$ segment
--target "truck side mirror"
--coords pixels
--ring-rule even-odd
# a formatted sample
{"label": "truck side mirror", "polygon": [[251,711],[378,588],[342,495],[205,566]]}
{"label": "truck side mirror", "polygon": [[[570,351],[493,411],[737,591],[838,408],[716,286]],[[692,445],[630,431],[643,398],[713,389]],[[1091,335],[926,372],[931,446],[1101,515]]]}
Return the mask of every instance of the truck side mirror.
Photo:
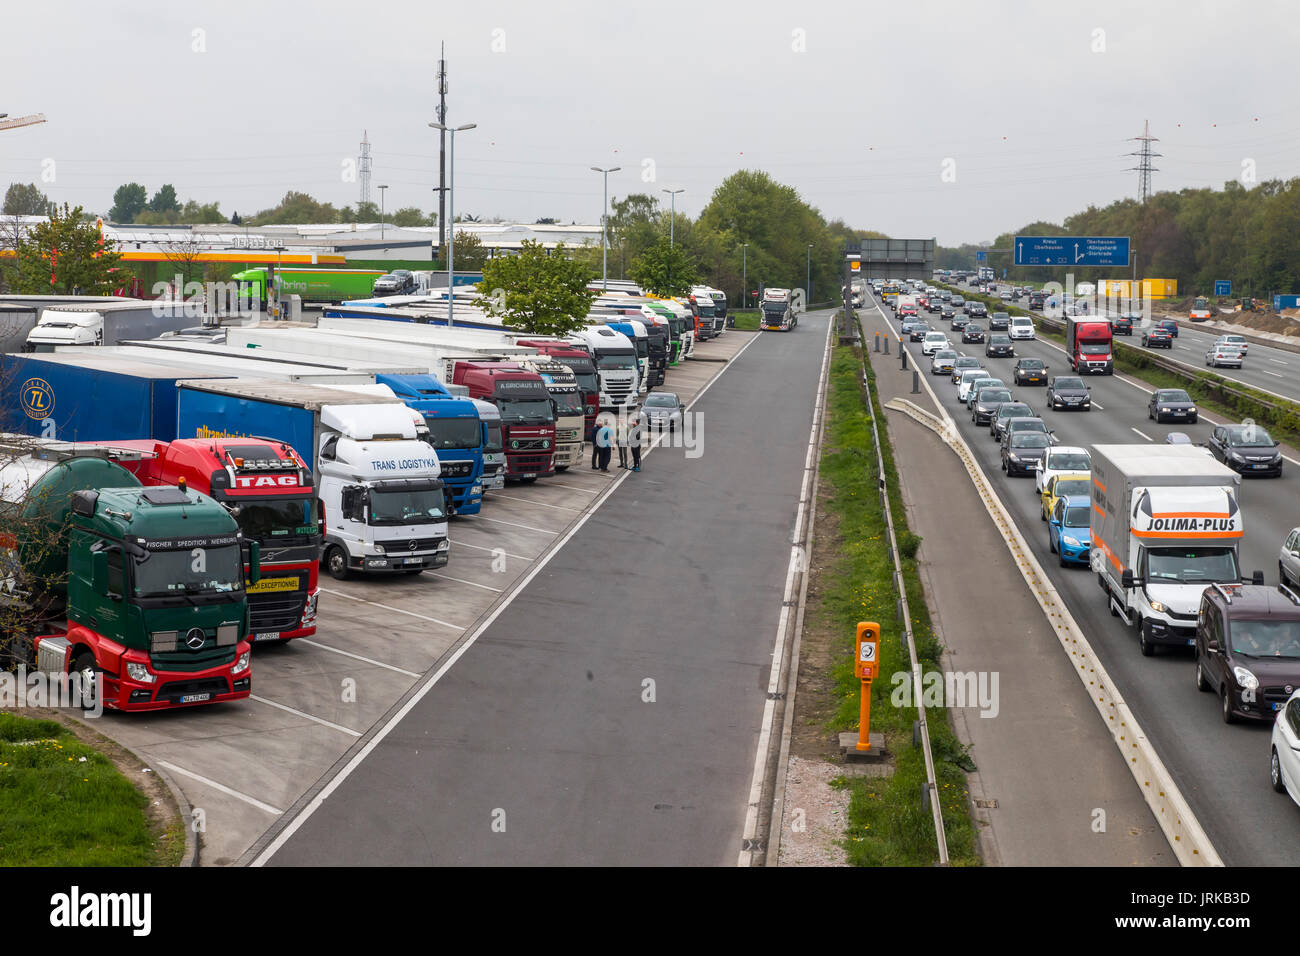
{"label": "truck side mirror", "polygon": [[1260,586],[1264,585],[1264,572],[1261,570],[1255,570],[1252,574],[1251,581],[1252,585]]}
{"label": "truck side mirror", "polygon": [[1130,590],[1134,588],[1135,584],[1134,576],[1131,569],[1124,568],[1121,574],[1121,587],[1125,590]]}
{"label": "truck side mirror", "polygon": [[248,563],[249,567],[248,582],[251,585],[255,585],[261,580],[260,561],[260,543],[256,541],[250,541],[248,544]]}
{"label": "truck side mirror", "polygon": [[1206,649],[1208,653],[1218,653],[1220,649],[1220,646],[1218,641],[1214,639],[1208,639],[1206,645]]}

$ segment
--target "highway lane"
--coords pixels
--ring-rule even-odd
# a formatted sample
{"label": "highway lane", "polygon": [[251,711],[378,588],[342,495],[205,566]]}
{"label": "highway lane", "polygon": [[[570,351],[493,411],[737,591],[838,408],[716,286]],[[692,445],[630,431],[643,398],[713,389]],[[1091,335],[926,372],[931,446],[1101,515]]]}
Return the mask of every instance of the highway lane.
{"label": "highway lane", "polygon": [[764,333],[718,378],[695,407],[704,427],[702,457],[686,458],[681,449],[659,448],[647,456],[643,473],[630,476],[482,634],[275,853],[272,864],[437,865],[736,865],[753,766],[829,315],[806,315],[795,333]]}
{"label": "highway lane", "polygon": [[[933,376],[929,379],[1047,570],[1227,864],[1300,865],[1300,812],[1288,799],[1271,791],[1268,779],[1269,726],[1224,726],[1214,695],[1198,693],[1194,686],[1194,664],[1190,651],[1164,650],[1151,659],[1140,656],[1134,630],[1111,616],[1095,575],[1086,569],[1060,568],[1048,547],[1032,479],[1002,476],[998,447],[985,428],[975,428],[949,379]],[[1012,392],[1038,410],[1063,444],[1162,442],[1168,431],[1183,430],[1203,442],[1212,426],[1207,415],[1196,425],[1158,425],[1146,418],[1147,393],[1119,376],[1086,377],[1099,408],[1088,412],[1055,412],[1045,409],[1042,387],[1017,387]],[[1269,583],[1277,582],[1277,552],[1286,530],[1300,524],[1300,471],[1288,463],[1281,479],[1244,479],[1240,499],[1247,523],[1241,562],[1246,572],[1262,568]],[[1040,357],[1052,367],[1050,374],[1070,374],[1062,352],[1046,341],[1016,342],[1018,356]],[[986,359],[986,366],[1010,383],[1015,359]],[[955,347],[983,357],[982,346]],[[937,322],[938,326],[953,336],[947,322]],[[954,480],[965,480],[954,465]],[[919,357],[919,345],[909,346]]]}

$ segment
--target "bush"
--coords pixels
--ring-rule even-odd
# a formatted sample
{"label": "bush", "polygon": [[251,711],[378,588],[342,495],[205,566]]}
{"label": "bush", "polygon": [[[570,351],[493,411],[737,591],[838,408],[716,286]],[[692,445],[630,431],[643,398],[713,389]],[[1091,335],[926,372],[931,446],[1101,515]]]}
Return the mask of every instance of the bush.
{"label": "bush", "polygon": [[910,531],[904,531],[898,540],[899,552],[903,558],[910,560],[915,558],[922,540],[922,537]]}

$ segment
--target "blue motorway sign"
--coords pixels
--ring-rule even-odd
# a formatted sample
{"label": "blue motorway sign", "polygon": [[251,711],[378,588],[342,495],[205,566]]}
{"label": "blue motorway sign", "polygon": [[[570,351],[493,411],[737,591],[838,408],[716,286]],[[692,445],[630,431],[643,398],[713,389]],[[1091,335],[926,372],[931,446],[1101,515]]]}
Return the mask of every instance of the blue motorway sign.
{"label": "blue motorway sign", "polygon": [[1130,237],[1022,236],[1017,236],[1014,241],[1015,265],[1076,266],[1129,266]]}
{"label": "blue motorway sign", "polygon": [[1217,296],[1231,296],[1231,280],[1215,280],[1214,287],[1214,294]]}
{"label": "blue motorway sign", "polygon": [[987,262],[987,250],[980,250],[976,252],[976,261],[979,263],[983,263]]}

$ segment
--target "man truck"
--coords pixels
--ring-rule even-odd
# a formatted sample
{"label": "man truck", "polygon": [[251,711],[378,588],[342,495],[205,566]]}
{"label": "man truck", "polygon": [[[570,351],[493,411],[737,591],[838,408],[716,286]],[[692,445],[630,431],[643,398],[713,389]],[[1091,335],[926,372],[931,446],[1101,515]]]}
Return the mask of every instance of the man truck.
{"label": "man truck", "polygon": [[6,434],[0,441],[7,459],[0,471],[6,546],[13,548],[3,601],[21,603],[14,630],[33,633],[10,634],[21,662],[49,675],[78,674],[85,705],[124,711],[162,710],[247,698],[251,691],[251,658],[245,576],[253,587],[260,581],[259,545],[245,540],[233,517],[216,500],[185,486],[144,487],[130,472],[111,461],[108,449]]}
{"label": "man truck", "polygon": [[1092,562],[1112,613],[1137,629],[1140,651],[1150,657],[1159,645],[1192,646],[1202,592],[1210,585],[1240,582],[1239,546],[1244,533],[1244,520],[1238,502],[1239,476],[1192,445],[1094,445],[1091,456],[1092,502],[1091,524]]}

